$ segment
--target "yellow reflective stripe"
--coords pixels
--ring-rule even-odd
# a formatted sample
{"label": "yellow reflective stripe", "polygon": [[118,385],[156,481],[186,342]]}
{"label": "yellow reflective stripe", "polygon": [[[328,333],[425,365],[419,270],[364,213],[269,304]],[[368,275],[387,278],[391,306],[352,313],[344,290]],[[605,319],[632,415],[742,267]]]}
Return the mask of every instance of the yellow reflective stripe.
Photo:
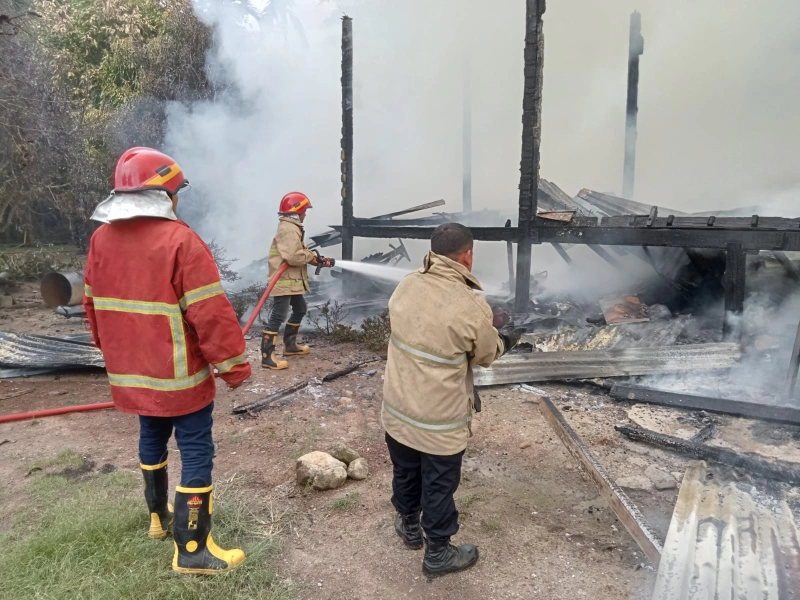
{"label": "yellow reflective stripe", "polygon": [[466,362],[467,358],[465,353],[452,358],[444,357],[418,347],[413,346],[397,337],[393,333],[390,338],[391,344],[396,348],[406,354],[423,361],[444,366],[458,368]]}
{"label": "yellow reflective stripe", "polygon": [[84,286],[84,292],[85,296],[91,298],[92,296],[92,288],[90,285],[86,284]]}
{"label": "yellow reflective stripe", "polygon": [[218,295],[224,294],[224,290],[222,287],[221,282],[218,281],[213,283],[187,292],[180,301],[179,305],[182,310],[186,310],[190,305]]}
{"label": "yellow reflective stripe", "polygon": [[173,164],[169,166],[169,171],[164,175],[157,175],[151,178],[144,182],[143,186],[153,185],[162,185],[176,176],[181,173],[181,170],[177,163],[173,163]]}
{"label": "yellow reflective stripe", "polygon": [[178,391],[194,387],[209,378],[211,374],[210,366],[206,366],[203,370],[191,376],[172,379],[162,379],[140,375],[124,374],[116,374],[108,373],[109,382],[112,386],[140,388],[162,391]]}
{"label": "yellow reflective stripe", "polygon": [[95,310],[100,310],[162,316],[168,317],[173,345],[173,357],[175,377],[176,380],[188,377],[188,363],[186,342],[181,309],[179,305],[166,303],[101,297],[93,298]]}
{"label": "yellow reflective stripe", "polygon": [[193,488],[181,486],[176,486],[176,492],[184,493],[188,494],[195,493],[193,494],[207,493],[213,491],[213,485],[201,488]]}
{"label": "yellow reflective stripe", "polygon": [[145,465],[140,463],[140,468],[143,470],[153,471],[154,470],[158,470],[167,466],[169,461],[165,461],[161,463],[156,465]]}
{"label": "yellow reflective stripe", "polygon": [[416,429],[437,433],[450,433],[462,429],[468,425],[472,419],[472,415],[467,415],[457,421],[449,423],[438,423],[421,421],[413,418],[403,413],[389,404],[384,400],[384,409],[390,414],[399,420]]}
{"label": "yellow reflective stripe", "polygon": [[176,304],[171,304],[160,302],[136,301],[102,297],[95,297],[94,302],[95,310],[101,310],[123,312],[130,312],[140,314],[146,314],[170,316],[180,316],[181,312],[180,307]]}
{"label": "yellow reflective stripe", "polygon": [[275,247],[271,247],[269,252],[269,256],[280,256],[280,251]]}
{"label": "yellow reflective stripe", "polygon": [[246,363],[246,353],[243,353],[235,357],[229,359],[218,364],[214,364],[215,367],[221,374],[230,371],[234,367],[238,365]]}

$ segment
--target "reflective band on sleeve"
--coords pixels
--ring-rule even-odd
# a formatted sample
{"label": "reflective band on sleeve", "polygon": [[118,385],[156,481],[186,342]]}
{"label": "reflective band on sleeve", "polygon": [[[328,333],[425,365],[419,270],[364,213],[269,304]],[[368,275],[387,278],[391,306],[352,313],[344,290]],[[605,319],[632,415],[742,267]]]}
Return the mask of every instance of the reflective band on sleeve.
{"label": "reflective band on sleeve", "polygon": [[467,360],[466,353],[452,358],[443,357],[422,349],[414,347],[398,338],[393,333],[389,341],[399,350],[418,359],[437,364],[457,368],[466,363]]}
{"label": "reflective band on sleeve", "polygon": [[473,420],[470,414],[458,421],[450,423],[429,423],[420,421],[412,418],[404,414],[384,401],[384,409],[390,414],[399,420],[417,429],[433,432],[442,433],[448,433],[460,430],[467,426]]}
{"label": "reflective band on sleeve", "polygon": [[221,374],[230,371],[234,367],[238,365],[244,364],[246,361],[245,353],[243,353],[238,356],[229,359],[223,362],[218,364],[214,364],[215,367]]}
{"label": "reflective band on sleeve", "polygon": [[84,292],[85,296],[91,298],[92,296],[92,288],[90,285],[86,284],[84,286]]}
{"label": "reflective band on sleeve", "polygon": [[190,291],[186,293],[179,303],[180,308],[184,310],[191,305],[201,301],[215,296],[224,294],[224,290],[220,282],[218,281],[213,283]]}
{"label": "reflective band on sleeve", "polygon": [[287,279],[281,278],[276,282],[275,287],[283,287],[290,286],[298,284],[302,285],[305,281],[302,279]]}
{"label": "reflective band on sleeve", "polygon": [[275,247],[271,247],[269,252],[269,256],[280,256],[280,251]]}
{"label": "reflective band on sleeve", "polygon": [[211,374],[210,366],[206,366],[203,370],[189,377],[170,379],[162,379],[138,375],[108,373],[109,382],[112,386],[142,388],[163,391],[178,391],[194,387],[209,378]]}

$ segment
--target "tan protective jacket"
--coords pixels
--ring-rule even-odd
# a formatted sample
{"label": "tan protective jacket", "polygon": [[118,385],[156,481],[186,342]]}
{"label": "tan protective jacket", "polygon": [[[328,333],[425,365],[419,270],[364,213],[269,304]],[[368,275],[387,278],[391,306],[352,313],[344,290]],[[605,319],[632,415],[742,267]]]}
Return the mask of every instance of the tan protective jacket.
{"label": "tan protective jacket", "polygon": [[388,434],[405,445],[426,453],[438,455],[454,455],[466,449],[473,410],[473,365],[487,367],[503,354],[504,344],[492,324],[492,312],[486,300],[474,290],[481,290],[479,282],[465,267],[446,257],[430,252],[423,268],[405,277],[390,298],[389,307],[392,331],[385,374],[382,422]]}
{"label": "tan protective jacket", "polygon": [[280,217],[278,230],[270,249],[268,261],[269,269],[268,280],[270,281],[283,263],[287,262],[290,266],[277,282],[270,297],[303,294],[309,291],[307,264],[315,258],[315,254],[304,245],[304,228],[300,222],[290,217]]}

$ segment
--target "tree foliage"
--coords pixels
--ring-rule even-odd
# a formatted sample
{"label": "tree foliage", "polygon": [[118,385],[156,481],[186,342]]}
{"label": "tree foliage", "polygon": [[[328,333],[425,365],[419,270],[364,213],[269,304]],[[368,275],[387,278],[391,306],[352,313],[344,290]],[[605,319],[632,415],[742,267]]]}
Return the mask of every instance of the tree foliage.
{"label": "tree foliage", "polygon": [[166,103],[212,97],[215,89],[205,74],[205,56],[212,42],[212,31],[195,17],[190,0],[39,0],[36,4],[22,0],[0,0],[0,32],[0,235],[6,242],[42,239],[85,243],[88,234],[86,220],[92,208],[108,191],[115,160],[122,151],[134,145],[161,145]]}

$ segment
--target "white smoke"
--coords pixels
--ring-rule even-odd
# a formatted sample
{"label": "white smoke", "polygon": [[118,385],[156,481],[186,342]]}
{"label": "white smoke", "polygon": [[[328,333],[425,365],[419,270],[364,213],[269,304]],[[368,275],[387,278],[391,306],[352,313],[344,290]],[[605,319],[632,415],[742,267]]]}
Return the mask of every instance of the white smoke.
{"label": "white smoke", "polygon": [[[249,4],[196,0],[196,14],[215,29],[214,47],[207,60],[210,74],[228,87],[212,101],[169,107],[167,144],[194,185],[185,201],[204,206],[205,215],[190,210],[192,224],[240,258],[240,265],[264,255],[275,230],[277,201],[289,190],[305,191],[315,204],[306,227],[313,234],[340,222],[341,16],[344,11],[354,18],[355,104],[355,215],[370,216],[444,197],[450,212],[461,209],[461,138],[464,64],[470,61],[473,99],[473,201],[475,208],[514,210],[518,196],[525,1],[487,2],[475,0],[343,0],[280,0],[293,11],[293,20],[264,18],[279,0]],[[800,144],[800,119],[795,108],[797,44],[794,26],[800,16],[800,4],[790,0],[758,4],[720,0],[661,2],[654,0],[563,0],[549,3],[545,19],[545,51],[542,174],[573,195],[582,187],[619,193],[622,167],[629,14],[641,10],[646,53],[642,56],[636,197],[643,202],[687,210],[730,208],[739,204],[763,204],[783,194],[791,203],[800,180],[795,164]],[[356,258],[361,257],[383,243],[356,240]],[[551,263],[553,255],[536,250],[534,263]],[[492,261],[504,265],[504,249],[499,244]]]}

